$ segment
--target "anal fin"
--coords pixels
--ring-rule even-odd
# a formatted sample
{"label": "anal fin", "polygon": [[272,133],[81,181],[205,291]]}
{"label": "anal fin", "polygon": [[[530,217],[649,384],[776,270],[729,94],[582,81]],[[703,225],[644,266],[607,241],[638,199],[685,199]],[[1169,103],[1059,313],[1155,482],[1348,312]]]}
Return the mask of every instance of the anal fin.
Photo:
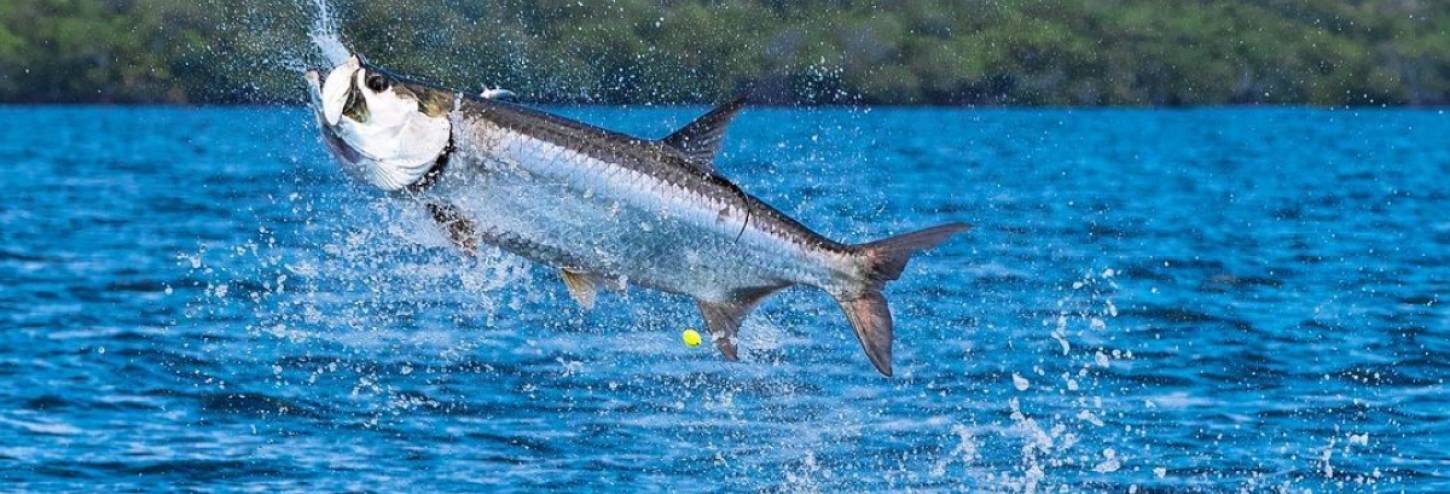
{"label": "anal fin", "polygon": [[735,340],[740,327],[753,309],[766,297],[784,287],[783,285],[740,290],[729,302],[713,302],[697,299],[696,301],[704,318],[712,339],[726,360],[733,361],[739,360]]}
{"label": "anal fin", "polygon": [[429,202],[425,204],[433,219],[444,229],[450,240],[466,254],[472,256],[477,250],[476,228],[473,222],[464,216],[458,208],[450,204],[433,202]]}
{"label": "anal fin", "polygon": [[890,378],[893,374],[892,363],[893,325],[892,317],[886,301],[879,291],[871,291],[852,298],[838,300],[849,321],[858,340],[871,363],[883,375]]}

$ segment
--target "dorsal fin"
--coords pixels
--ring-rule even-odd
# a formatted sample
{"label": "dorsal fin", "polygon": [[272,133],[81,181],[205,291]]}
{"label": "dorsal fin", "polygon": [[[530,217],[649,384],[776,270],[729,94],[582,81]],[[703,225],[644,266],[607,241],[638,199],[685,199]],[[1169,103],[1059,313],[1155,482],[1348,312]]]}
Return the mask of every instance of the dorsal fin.
{"label": "dorsal fin", "polygon": [[746,102],[745,97],[739,97],[718,106],[661,140],[665,144],[681,152],[695,164],[708,172],[714,172],[713,161],[719,150],[725,130],[729,123],[744,106]]}

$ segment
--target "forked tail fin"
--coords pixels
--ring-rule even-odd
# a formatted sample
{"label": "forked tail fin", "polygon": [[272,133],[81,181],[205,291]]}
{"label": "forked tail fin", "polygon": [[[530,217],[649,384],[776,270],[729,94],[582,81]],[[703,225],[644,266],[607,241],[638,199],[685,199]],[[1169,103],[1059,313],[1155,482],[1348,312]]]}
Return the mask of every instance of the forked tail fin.
{"label": "forked tail fin", "polygon": [[964,223],[951,223],[852,247],[868,261],[863,285],[855,290],[834,294],[846,315],[867,356],[878,371],[887,377],[891,376],[893,328],[892,318],[886,301],[881,292],[882,287],[888,282],[899,278],[911,257],[918,252],[937,246],[954,234],[970,227]]}

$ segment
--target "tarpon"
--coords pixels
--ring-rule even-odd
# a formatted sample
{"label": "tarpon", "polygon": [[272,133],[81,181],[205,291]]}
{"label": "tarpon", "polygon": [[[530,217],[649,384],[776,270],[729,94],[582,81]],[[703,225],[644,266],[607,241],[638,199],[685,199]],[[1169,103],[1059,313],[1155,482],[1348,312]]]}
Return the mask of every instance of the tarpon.
{"label": "tarpon", "polygon": [[456,246],[470,253],[483,243],[559,269],[570,296],[588,310],[600,288],[634,285],[690,296],[697,303],[713,341],[728,361],[737,359],[736,332],[753,308],[773,292],[796,285],[818,287],[838,301],[871,363],[885,376],[891,376],[893,321],[881,288],[899,277],[913,254],[937,245],[968,226],[955,222],[869,243],[849,245],[826,238],[747,193],[719,173],[713,164],[727,125],[745,105],[742,99],[722,104],[663,139],[645,139],[614,132],[530,108],[415,81],[372,66],[354,55],[324,76],[315,70],[307,73],[313,105],[326,145],[350,173],[392,194],[422,204]]}

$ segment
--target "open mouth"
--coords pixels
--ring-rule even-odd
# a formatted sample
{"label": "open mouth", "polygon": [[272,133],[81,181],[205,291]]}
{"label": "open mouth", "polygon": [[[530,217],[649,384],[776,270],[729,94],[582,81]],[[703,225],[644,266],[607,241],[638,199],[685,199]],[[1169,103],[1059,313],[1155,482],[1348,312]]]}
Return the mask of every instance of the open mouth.
{"label": "open mouth", "polygon": [[365,101],[356,85],[356,73],[362,69],[360,60],[355,56],[327,72],[325,78],[321,78],[321,85],[319,97],[325,121],[328,125],[338,125],[344,115],[364,123],[367,117]]}
{"label": "open mouth", "polygon": [[452,91],[418,83],[366,65],[354,55],[333,69],[310,70],[305,73],[326,143],[340,160],[351,165],[348,169],[367,181],[385,190],[394,191],[416,184],[445,157],[451,138],[451,125],[448,116],[455,103]]}

